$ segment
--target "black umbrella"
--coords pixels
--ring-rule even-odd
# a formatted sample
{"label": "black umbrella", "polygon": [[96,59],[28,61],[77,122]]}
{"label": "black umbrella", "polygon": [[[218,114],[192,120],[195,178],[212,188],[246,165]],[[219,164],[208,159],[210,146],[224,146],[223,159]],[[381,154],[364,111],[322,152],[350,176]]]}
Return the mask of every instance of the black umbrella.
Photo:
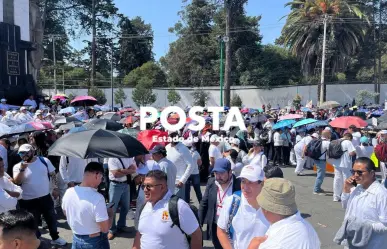
{"label": "black umbrella", "polygon": [[54,124],[56,125],[60,125],[70,123],[72,122],[77,123],[83,123],[80,120],[74,117],[60,117],[59,119],[55,120]]}
{"label": "black umbrella", "polygon": [[387,113],[385,113],[385,114],[381,116],[378,118],[378,122],[383,122],[387,121]]}
{"label": "black umbrella", "polygon": [[104,130],[117,131],[123,129],[123,126],[120,124],[114,121],[106,119],[94,119],[89,122],[85,124],[84,125],[85,128],[89,130],[106,129]]}
{"label": "black umbrella", "polygon": [[86,159],[89,158],[128,158],[149,153],[142,143],[129,135],[113,131],[99,129],[97,130],[88,130],[66,135],[57,140],[49,149],[49,155],[54,156],[66,156]]}
{"label": "black umbrella", "polygon": [[121,120],[121,116],[119,114],[112,112],[108,112],[110,113],[106,113],[99,118],[102,119],[106,119],[114,121],[119,121]]}

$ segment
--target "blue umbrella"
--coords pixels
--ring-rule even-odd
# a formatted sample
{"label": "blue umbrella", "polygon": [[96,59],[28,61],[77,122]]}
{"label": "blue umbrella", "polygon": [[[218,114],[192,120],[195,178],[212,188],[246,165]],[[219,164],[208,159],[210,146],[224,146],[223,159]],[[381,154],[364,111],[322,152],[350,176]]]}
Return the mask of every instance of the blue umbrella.
{"label": "blue umbrella", "polygon": [[328,126],[329,124],[327,120],[322,120],[318,121],[314,123],[312,123],[306,126],[307,131],[308,130],[318,128],[316,127]]}
{"label": "blue umbrella", "polygon": [[295,124],[293,127],[294,128],[301,126],[306,125],[317,122],[318,120],[313,119],[309,118],[307,119],[305,119],[300,121],[296,123]]}
{"label": "blue umbrella", "polygon": [[69,113],[74,114],[76,111],[74,107],[66,107],[68,108],[61,109],[59,112],[59,114],[64,114]]}
{"label": "blue umbrella", "polygon": [[87,130],[84,126],[79,126],[81,127],[75,127],[70,129],[68,133],[70,134],[79,132]]}
{"label": "blue umbrella", "polygon": [[273,126],[273,129],[279,129],[290,126],[296,123],[296,121],[291,119],[292,120],[283,120],[277,123]]}
{"label": "blue umbrella", "polygon": [[306,107],[302,107],[301,110],[303,112],[312,112],[312,110],[310,108]]}

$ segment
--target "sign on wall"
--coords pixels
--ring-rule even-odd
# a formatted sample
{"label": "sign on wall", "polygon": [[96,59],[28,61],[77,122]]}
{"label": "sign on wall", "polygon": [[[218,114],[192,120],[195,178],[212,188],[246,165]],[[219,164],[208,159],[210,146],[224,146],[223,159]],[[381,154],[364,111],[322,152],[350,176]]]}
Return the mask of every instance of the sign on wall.
{"label": "sign on wall", "polygon": [[15,52],[7,51],[7,71],[8,75],[20,75],[19,54],[20,53]]}

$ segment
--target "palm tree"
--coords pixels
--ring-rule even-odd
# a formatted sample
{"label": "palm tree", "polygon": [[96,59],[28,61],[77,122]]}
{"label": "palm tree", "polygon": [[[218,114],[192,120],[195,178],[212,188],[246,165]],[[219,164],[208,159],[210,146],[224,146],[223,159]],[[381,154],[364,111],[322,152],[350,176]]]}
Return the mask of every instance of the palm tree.
{"label": "palm tree", "polygon": [[347,65],[351,56],[357,53],[364,39],[369,23],[366,13],[368,7],[359,0],[295,0],[284,5],[291,7],[291,12],[287,17],[286,23],[282,30],[281,36],[277,42],[289,48],[293,54],[297,55],[301,59],[302,69],[305,75],[311,75],[321,62],[323,31],[324,31],[323,22],[324,18],[328,17],[327,32],[327,45],[326,64],[327,72],[334,73],[343,70]]}

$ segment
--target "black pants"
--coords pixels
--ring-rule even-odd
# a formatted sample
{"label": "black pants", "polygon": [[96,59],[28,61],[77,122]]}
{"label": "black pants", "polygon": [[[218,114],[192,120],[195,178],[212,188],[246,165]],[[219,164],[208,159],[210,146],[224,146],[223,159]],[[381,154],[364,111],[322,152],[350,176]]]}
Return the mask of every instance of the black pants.
{"label": "black pants", "polygon": [[272,142],[268,144],[265,144],[264,149],[264,153],[268,159],[269,160],[271,160],[272,161],[274,157],[274,143]]}
{"label": "black pants", "polygon": [[284,163],[285,165],[289,165],[290,164],[289,159],[290,161],[290,152],[291,148],[288,146],[282,146],[283,164]]}
{"label": "black pants", "polygon": [[214,222],[212,226],[212,233],[211,235],[214,248],[215,249],[223,249],[223,247],[221,245],[217,236],[217,224]]}
{"label": "black pants", "polygon": [[281,163],[282,159],[282,146],[274,146],[274,155],[273,164],[274,166],[277,162],[280,163]]}
{"label": "black pants", "polygon": [[[54,203],[50,195],[47,195],[42,197],[34,199],[28,200],[20,200],[19,202],[20,208],[25,210],[29,212],[34,216],[36,224],[39,224],[40,217],[43,215],[48,227],[50,235],[53,241],[59,239],[59,234],[57,228],[57,221],[54,207]],[[37,238],[40,238],[41,236],[39,229],[37,227],[37,233],[36,231]]]}

